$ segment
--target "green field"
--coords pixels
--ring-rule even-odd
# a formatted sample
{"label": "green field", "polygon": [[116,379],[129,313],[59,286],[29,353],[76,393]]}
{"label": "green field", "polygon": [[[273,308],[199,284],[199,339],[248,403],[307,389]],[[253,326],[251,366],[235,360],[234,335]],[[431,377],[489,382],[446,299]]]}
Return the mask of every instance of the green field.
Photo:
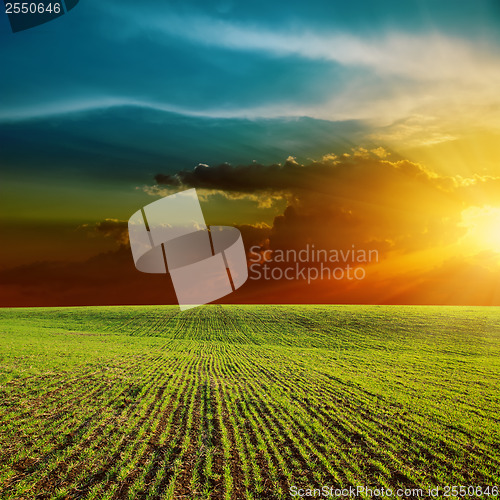
{"label": "green field", "polygon": [[255,499],[290,498],[290,487],[310,488],[352,486],[423,488],[451,485],[500,486],[500,308],[366,306],[209,306],[184,311],[172,306],[15,309],[0,309],[0,499],[66,498],[104,499],[121,498],[186,498]]}

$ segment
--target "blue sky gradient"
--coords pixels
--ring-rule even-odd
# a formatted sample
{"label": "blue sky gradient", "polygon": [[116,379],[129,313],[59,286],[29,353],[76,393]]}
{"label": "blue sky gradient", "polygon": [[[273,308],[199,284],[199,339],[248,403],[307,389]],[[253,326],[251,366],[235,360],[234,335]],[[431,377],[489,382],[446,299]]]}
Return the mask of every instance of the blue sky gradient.
{"label": "blue sky gradient", "polygon": [[[103,176],[104,167],[113,178],[119,168],[125,180],[146,181],[153,171],[174,171],[204,162],[278,162],[292,155],[304,160],[353,145],[390,144],[401,126],[417,135],[428,125],[415,125],[415,116],[429,116],[446,122],[458,107],[468,127],[477,125],[464,111],[461,99],[481,95],[478,105],[489,110],[500,80],[498,59],[500,10],[496,1],[444,1],[270,2],[232,2],[227,0],[203,2],[112,1],[82,0],[75,9],[55,21],[12,35],[5,15],[0,16],[0,63],[4,73],[0,83],[0,138],[3,143],[3,169],[14,175],[12,167],[58,174],[62,168],[78,171],[80,176]],[[436,129],[437,142],[449,133]],[[311,121],[296,121],[305,116]]]}
{"label": "blue sky gradient", "polygon": [[[128,103],[153,106],[165,110],[218,117],[245,117],[308,116],[334,120],[359,117],[374,118],[368,110],[361,112],[355,103],[335,104],[336,97],[359,100],[361,93],[355,87],[369,82],[370,98],[389,99],[396,85],[411,90],[434,80],[451,76],[438,63],[452,46],[460,50],[457,44],[484,53],[498,50],[499,6],[495,1],[469,2],[465,1],[355,2],[229,2],[137,2],[82,0],[77,9],[50,23],[13,35],[4,16],[0,20],[2,47],[0,62],[6,75],[1,82],[2,103],[0,118],[20,118]],[[426,56],[421,64],[410,64],[414,54]],[[424,71],[425,63],[429,63],[429,75]]]}

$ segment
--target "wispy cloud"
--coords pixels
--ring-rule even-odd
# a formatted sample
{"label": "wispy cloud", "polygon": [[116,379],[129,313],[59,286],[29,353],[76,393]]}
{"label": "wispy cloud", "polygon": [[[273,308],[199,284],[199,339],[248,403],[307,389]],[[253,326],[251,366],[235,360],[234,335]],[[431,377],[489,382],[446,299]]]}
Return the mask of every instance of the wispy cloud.
{"label": "wispy cloud", "polygon": [[[148,28],[203,44],[233,50],[248,51],[259,51],[275,56],[297,56],[310,59],[320,59],[334,62],[344,65],[360,66],[372,69],[381,74],[398,75],[420,81],[433,81],[448,79],[453,82],[462,81],[484,83],[485,71],[488,77],[500,78],[499,58],[496,51],[487,45],[436,33],[417,34],[413,35],[395,32],[381,32],[377,37],[341,31],[320,34],[303,29],[291,30],[270,29],[201,16],[183,17],[169,14],[164,18],[151,19],[152,24]],[[471,67],[481,72],[468,72]]]}
{"label": "wispy cloud", "polygon": [[[248,76],[262,86],[262,91],[254,99],[244,100],[235,95],[222,104],[220,99],[202,99],[190,103],[168,98],[168,94],[153,97],[124,89],[120,92],[99,92],[93,97],[85,96],[55,97],[42,105],[3,107],[0,119],[24,119],[46,115],[68,113],[115,106],[133,105],[193,116],[221,118],[263,118],[293,116],[304,116],[335,121],[350,120],[372,120],[378,125],[385,125],[417,115],[445,119],[452,113],[469,126],[486,121],[491,125],[500,128],[500,121],[495,106],[500,106],[500,56],[494,45],[429,30],[415,34],[379,29],[369,33],[336,27],[330,31],[314,30],[306,24],[293,28],[289,25],[273,26],[211,17],[193,10],[181,15],[165,6],[155,6],[155,10],[145,4],[138,13],[136,6],[108,3],[97,7],[116,20],[119,30],[110,28],[105,37],[118,37],[123,43],[134,43],[141,38],[156,47],[166,47],[165,60],[161,62],[158,71],[180,71],[174,67],[169,70],[168,49],[174,39],[184,44],[215,51],[215,59],[223,53],[241,52],[265,59],[286,60],[289,66],[297,65],[299,61],[316,61],[338,68],[338,78],[329,84],[326,71],[298,75],[304,88],[317,88],[310,82],[324,79],[318,99],[309,101],[290,89],[283,88],[279,100],[274,92],[266,98],[265,72]],[[220,75],[214,74],[214,80],[225,78],[223,56]],[[436,137],[445,138],[451,134],[436,129]],[[390,130],[390,137],[405,132]]]}
{"label": "wispy cloud", "polygon": [[[305,27],[295,28],[284,26],[274,27],[221,19],[202,15],[180,15],[169,11],[150,13],[143,11],[143,21],[135,22],[131,12],[120,8],[119,15],[130,23],[131,37],[145,32],[159,43],[166,43],[174,37],[201,46],[248,53],[257,53],[270,58],[290,58],[290,64],[296,59],[323,61],[344,67],[344,82],[332,82],[330,94],[321,103],[314,105],[295,101],[285,106],[268,105],[234,109],[230,111],[233,115],[270,116],[296,115],[334,120],[365,119],[387,124],[417,114],[442,117],[460,108],[460,116],[466,122],[478,107],[481,115],[495,104],[500,104],[498,89],[500,85],[500,60],[497,47],[488,42],[456,37],[429,30],[415,34],[379,29],[374,35],[337,29],[329,32],[317,32]],[[489,112],[488,120],[500,127],[500,121]]]}

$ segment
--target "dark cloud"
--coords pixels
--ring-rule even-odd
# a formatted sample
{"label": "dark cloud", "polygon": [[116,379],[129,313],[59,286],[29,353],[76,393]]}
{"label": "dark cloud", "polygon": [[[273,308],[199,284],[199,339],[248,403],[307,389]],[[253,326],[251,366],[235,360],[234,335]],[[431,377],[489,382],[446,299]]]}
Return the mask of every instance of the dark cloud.
{"label": "dark cloud", "polygon": [[106,219],[97,223],[89,224],[84,224],[78,227],[78,229],[86,232],[89,236],[93,237],[100,236],[111,239],[120,245],[126,245],[129,243],[128,226],[128,222],[116,219]]}
{"label": "dark cloud", "polygon": [[123,221],[115,219],[104,219],[106,220],[96,223],[93,227],[94,231],[98,234],[103,234],[105,237],[109,237],[115,240],[120,244],[124,244],[128,243],[129,239],[128,232],[128,225],[127,221]]}
{"label": "dark cloud", "polygon": [[[154,178],[158,184],[179,187],[191,187],[203,189],[212,189],[233,192],[244,193],[267,192],[283,192],[288,190],[307,187],[308,178],[303,178],[304,168],[296,163],[288,161],[283,165],[275,164],[267,166],[256,163],[249,165],[236,167],[226,163],[213,167],[205,165],[198,165],[191,171],[185,170],[172,175],[157,174]],[[314,169],[324,170],[324,165],[320,164]]]}
{"label": "dark cloud", "polygon": [[461,225],[461,210],[473,204],[493,203],[500,193],[500,181],[495,178],[478,178],[468,179],[439,175],[419,164],[400,158],[385,158],[391,155],[380,148],[370,151],[360,148],[342,156],[329,155],[322,160],[304,165],[299,164],[291,157],[283,164],[262,165],[257,163],[241,166],[225,164],[212,167],[200,164],[192,170],[184,170],[172,175],[156,175],[156,183],[181,189],[192,187],[213,192],[217,191],[237,197],[242,195],[254,199],[280,196],[286,199],[288,206],[282,215],[276,217],[267,242],[271,248],[300,248],[312,243],[328,248],[357,246],[375,248],[382,252],[396,251],[405,253],[420,249],[453,243],[466,232]]}

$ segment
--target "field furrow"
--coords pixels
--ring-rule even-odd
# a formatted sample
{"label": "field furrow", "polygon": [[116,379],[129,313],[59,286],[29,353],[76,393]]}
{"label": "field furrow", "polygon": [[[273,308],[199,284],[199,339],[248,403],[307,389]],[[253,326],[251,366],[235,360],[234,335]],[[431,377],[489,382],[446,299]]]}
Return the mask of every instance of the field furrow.
{"label": "field furrow", "polygon": [[420,488],[460,484],[488,487],[500,485],[500,310],[493,308],[430,308],[353,306],[214,306],[199,307],[183,312],[168,306],[0,310],[0,498],[7,500],[60,499],[116,500],[123,499],[161,500],[186,499],[260,500],[290,498],[292,488],[351,487]]}

